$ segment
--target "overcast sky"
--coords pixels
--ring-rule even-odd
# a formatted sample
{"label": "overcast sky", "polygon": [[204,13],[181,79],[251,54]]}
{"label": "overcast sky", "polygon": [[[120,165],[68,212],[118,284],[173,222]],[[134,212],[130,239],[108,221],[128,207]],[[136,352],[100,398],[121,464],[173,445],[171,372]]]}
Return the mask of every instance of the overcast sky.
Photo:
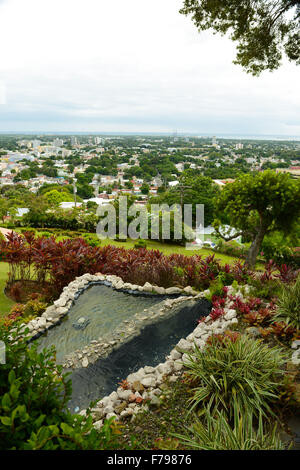
{"label": "overcast sky", "polygon": [[0,0],[0,37],[1,49],[0,72],[0,131],[133,132],[180,132],[224,134],[279,134],[300,136],[300,68],[287,62],[275,73],[265,72],[259,77],[253,78],[231,62],[235,57],[235,46],[230,40],[207,32],[199,33],[189,18],[179,14],[183,0]]}

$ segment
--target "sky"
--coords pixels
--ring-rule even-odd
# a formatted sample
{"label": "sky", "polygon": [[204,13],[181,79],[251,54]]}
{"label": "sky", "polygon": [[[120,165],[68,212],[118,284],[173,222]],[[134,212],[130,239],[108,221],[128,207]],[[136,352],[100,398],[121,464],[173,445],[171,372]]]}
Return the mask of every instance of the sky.
{"label": "sky", "polygon": [[179,14],[183,0],[36,0],[0,0],[0,37],[1,49],[0,72],[0,132],[91,132],[95,133],[118,132],[195,133],[200,135],[211,134],[275,135],[300,136],[300,68],[287,61],[275,72],[265,72],[259,77],[253,77],[231,62],[235,59],[235,44],[227,38],[207,32],[199,33],[190,18]]}

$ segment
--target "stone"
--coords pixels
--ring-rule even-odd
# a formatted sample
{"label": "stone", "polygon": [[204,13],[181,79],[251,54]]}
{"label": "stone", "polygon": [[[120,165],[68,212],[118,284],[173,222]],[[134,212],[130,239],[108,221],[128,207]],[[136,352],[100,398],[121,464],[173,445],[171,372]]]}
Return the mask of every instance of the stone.
{"label": "stone", "polygon": [[175,350],[172,350],[170,354],[170,358],[175,361],[178,359],[180,359],[182,355],[181,353],[174,349]]}
{"label": "stone", "polygon": [[165,293],[168,295],[177,294],[182,292],[182,290],[180,288],[176,287],[170,287],[166,289],[165,288]]}
{"label": "stone", "polygon": [[87,367],[89,363],[88,359],[86,358],[88,357],[84,357],[82,361],[82,367]]}
{"label": "stone", "polygon": [[171,373],[174,366],[174,361],[165,361],[167,362],[158,365],[156,369],[160,373],[158,374],[167,375]]}
{"label": "stone", "polygon": [[110,405],[106,406],[103,410],[103,414],[106,415],[110,413],[113,413],[114,411],[114,409],[112,405]]}
{"label": "stone", "polygon": [[144,391],[144,387],[141,383],[140,381],[135,381],[132,383],[132,387],[134,391],[138,392],[142,392]]}
{"label": "stone", "polygon": [[93,426],[94,428],[99,431],[103,425],[103,420],[99,420],[95,422],[94,421]]}
{"label": "stone", "polygon": [[154,396],[151,398],[150,405],[155,406],[159,406],[160,404],[160,399],[156,396]]}
{"label": "stone", "polygon": [[145,366],[144,368],[144,372],[147,374],[151,374],[155,372],[155,368],[150,366]]}
{"label": "stone", "polygon": [[148,282],[146,282],[143,287],[143,289],[142,287],[143,291],[148,292],[152,292],[153,288],[152,285]]}
{"label": "stone", "polygon": [[194,338],[199,338],[204,334],[206,333],[204,331],[201,327],[201,329],[198,327],[194,330],[193,335],[194,333]]}
{"label": "stone", "polygon": [[113,418],[118,418],[118,416],[114,413],[109,413],[106,415],[106,419],[109,419],[115,417]]}
{"label": "stone", "polygon": [[300,349],[299,349],[294,352],[293,353],[291,358],[291,362],[295,365],[299,365],[300,363]]}
{"label": "stone", "polygon": [[37,324],[38,328],[45,328],[46,326],[46,319],[44,318],[40,318],[37,320]]}
{"label": "stone", "polygon": [[147,388],[150,387],[155,387],[156,383],[156,381],[155,377],[151,376],[147,376],[141,380],[141,384],[145,387]]}
{"label": "stone", "polygon": [[125,418],[133,415],[133,409],[129,408],[126,408],[125,410],[120,413],[120,416],[123,418]]}
{"label": "stone", "polygon": [[56,313],[58,316],[62,316],[66,314],[68,312],[68,308],[64,307],[60,307],[56,309]]}
{"label": "stone", "polygon": [[116,288],[114,289],[120,290],[118,289],[122,289],[124,288],[124,284],[123,281],[120,281],[116,283],[114,287]]}
{"label": "stone", "polygon": [[54,305],[57,307],[63,307],[65,306],[68,299],[64,296],[61,296],[58,300],[54,301]]}
{"label": "stone", "polygon": [[294,340],[291,345],[292,350],[293,349],[296,349],[300,347],[300,340]]}
{"label": "stone", "polygon": [[127,407],[127,402],[123,401],[125,402],[123,402],[117,406],[115,407],[115,411],[117,414],[121,414]]}
{"label": "stone", "polygon": [[174,375],[170,376],[169,379],[170,383],[175,383],[179,378],[178,376]]}
{"label": "stone", "polygon": [[136,401],[137,395],[133,394],[131,394],[128,399],[130,403],[132,403]]}
{"label": "stone", "polygon": [[192,349],[192,344],[184,339],[183,338],[178,342],[176,347],[181,350],[186,351],[188,351]]}
{"label": "stone", "polygon": [[103,418],[104,414],[103,412],[103,408],[95,408],[91,410],[93,418],[96,420],[98,420],[102,418]]}
{"label": "stone", "polygon": [[174,369],[175,371],[179,371],[183,369],[183,363],[181,361],[177,360],[174,363]]}
{"label": "stone", "polygon": [[187,354],[183,354],[182,359],[183,364],[187,364],[190,363],[190,359],[191,360],[189,356]]}
{"label": "stone", "polygon": [[118,389],[117,393],[119,398],[122,400],[128,400],[129,396],[133,393],[132,392],[131,390],[123,390],[122,388],[118,388]]}
{"label": "stone", "polygon": [[116,402],[117,401],[119,397],[118,398],[118,393],[115,391],[114,391],[109,395],[109,399],[113,402]]}
{"label": "stone", "polygon": [[233,309],[229,309],[227,313],[224,316],[225,320],[230,320],[236,317],[237,316],[236,312],[237,311]]}
{"label": "stone", "polygon": [[160,295],[164,295],[165,293],[165,289],[163,287],[153,286],[153,291],[158,294]]}
{"label": "stone", "polygon": [[204,348],[206,344],[205,341],[200,338],[196,338],[194,342],[198,349],[199,348],[200,350]]}
{"label": "stone", "polygon": [[191,286],[188,286],[184,288],[183,291],[184,292],[187,294],[192,295],[193,295],[195,291],[193,289]]}

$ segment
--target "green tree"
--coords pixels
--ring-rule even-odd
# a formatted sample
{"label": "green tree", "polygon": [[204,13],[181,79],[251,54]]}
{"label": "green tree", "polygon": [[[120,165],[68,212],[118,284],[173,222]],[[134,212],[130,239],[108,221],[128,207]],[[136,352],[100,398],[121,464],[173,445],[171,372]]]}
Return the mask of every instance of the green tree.
{"label": "green tree", "polygon": [[44,196],[48,202],[51,206],[58,206],[62,202],[69,202],[74,201],[74,197],[68,192],[60,192],[55,189],[45,193]]}
{"label": "green tree", "polygon": [[29,208],[29,212],[23,216],[23,220],[26,225],[36,227],[43,227],[49,216],[47,212],[49,209],[49,204],[46,198],[42,196],[36,196],[31,203]]}
{"label": "green tree", "polygon": [[149,194],[149,192],[150,188],[148,184],[144,183],[143,183],[140,189],[141,189],[141,193],[145,195]]}
{"label": "green tree", "polygon": [[276,70],[280,65],[284,53],[289,59],[299,65],[300,61],[300,34],[299,30],[300,14],[300,0],[224,0],[220,1],[210,0],[184,0],[184,4],[180,12],[185,15],[191,15],[192,20],[200,31],[211,29],[215,32],[223,34],[230,33],[230,38],[237,43],[237,55],[234,63],[241,65],[249,74],[258,75],[264,70]]}
{"label": "green tree", "polygon": [[[219,219],[214,221],[214,225],[217,231],[222,238],[228,241],[240,235],[250,239],[252,243],[249,250],[246,262],[249,266],[254,267],[259,252],[265,235],[278,230],[284,231],[286,233],[292,228],[299,217],[300,213],[300,181],[291,179],[288,174],[268,170],[263,172],[255,174],[249,174],[241,176],[232,183],[227,184],[216,199],[216,212],[219,216]],[[229,221],[230,225],[239,230],[239,232],[229,236],[220,233],[221,221],[225,222]]]}

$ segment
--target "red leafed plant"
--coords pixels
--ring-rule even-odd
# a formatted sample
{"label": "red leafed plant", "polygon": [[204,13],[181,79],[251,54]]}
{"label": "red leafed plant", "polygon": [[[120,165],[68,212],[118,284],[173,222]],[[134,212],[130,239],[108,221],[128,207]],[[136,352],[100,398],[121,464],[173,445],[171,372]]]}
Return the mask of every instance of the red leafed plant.
{"label": "red leafed plant", "polygon": [[259,328],[260,333],[263,337],[267,337],[273,334],[282,340],[287,341],[295,340],[296,339],[300,339],[300,334],[299,330],[283,322],[274,322],[267,328]]}
{"label": "red leafed plant", "polygon": [[249,313],[244,315],[244,320],[251,325],[256,326],[260,325],[269,320],[274,316],[274,312],[271,310],[267,308],[261,308],[257,311],[253,311]]}
{"label": "red leafed plant", "polygon": [[214,334],[210,336],[207,340],[207,344],[209,345],[216,344],[224,346],[229,341],[234,343],[235,342],[239,339],[241,333],[229,330],[228,330],[221,334]]}
{"label": "red leafed plant", "polygon": [[120,386],[122,388],[125,390],[129,390],[130,388],[130,383],[125,379],[118,383]]}
{"label": "red leafed plant", "polygon": [[225,314],[225,312],[223,308],[213,308],[210,314],[211,319],[214,320],[215,320],[221,317]]}

